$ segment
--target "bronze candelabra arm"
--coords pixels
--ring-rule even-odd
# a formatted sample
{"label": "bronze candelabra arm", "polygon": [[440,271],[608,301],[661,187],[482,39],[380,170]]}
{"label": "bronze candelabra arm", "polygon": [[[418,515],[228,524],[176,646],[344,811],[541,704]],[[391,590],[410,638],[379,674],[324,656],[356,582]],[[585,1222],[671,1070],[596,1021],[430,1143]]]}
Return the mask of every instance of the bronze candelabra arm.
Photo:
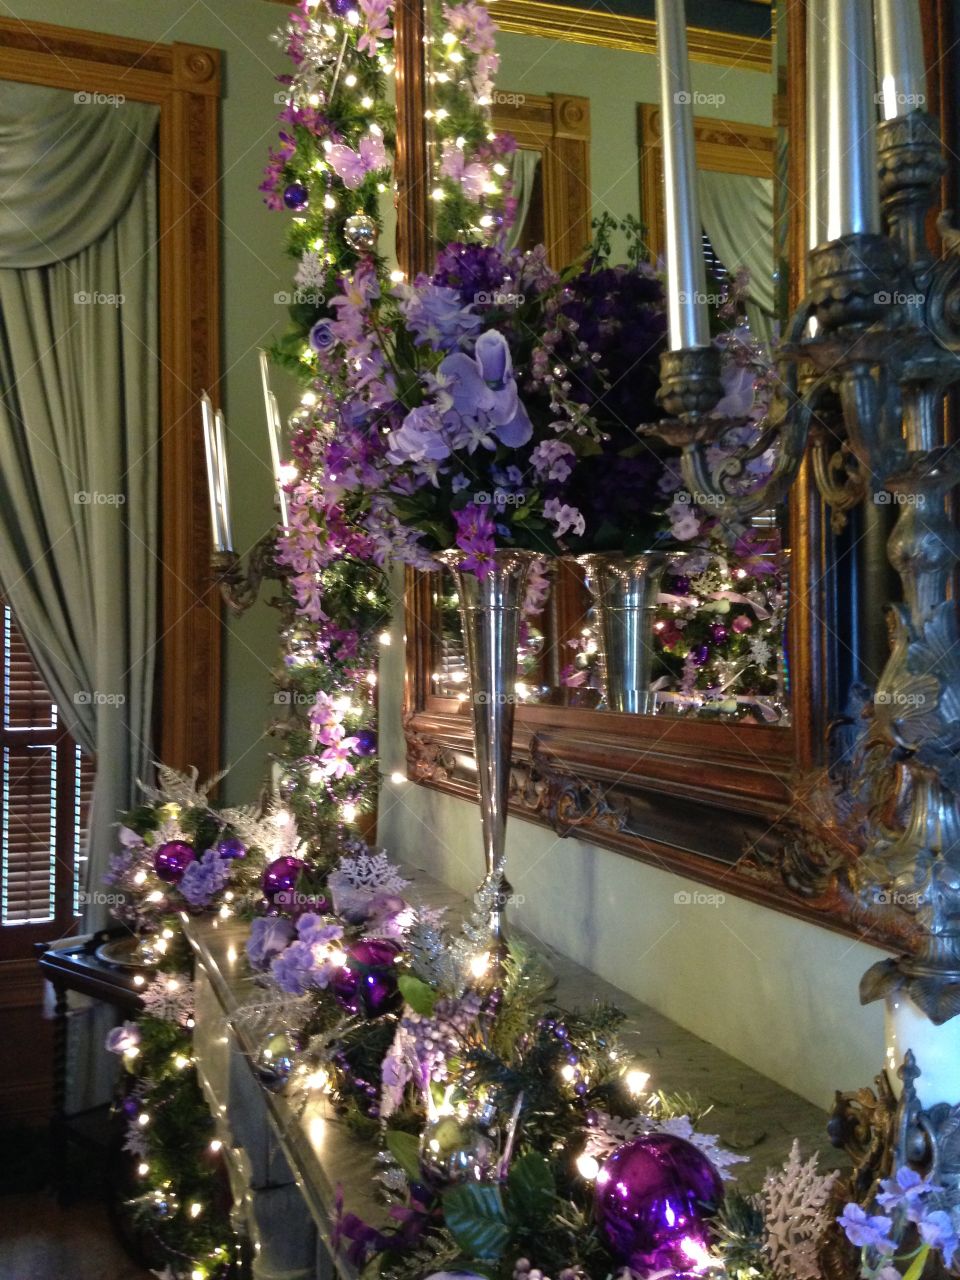
{"label": "bronze candelabra arm", "polygon": [[[245,566],[241,557],[234,551],[214,551],[211,557],[211,567],[214,579],[219,588],[223,599],[232,613],[237,616],[246,612],[258,599],[263,581],[267,579],[279,580],[286,576],[286,570],[276,564],[276,533],[273,529],[258,540],[249,553]],[[269,601],[278,605],[281,601]]]}
{"label": "bronze candelabra arm", "polygon": [[[796,476],[809,433],[813,401],[798,393],[798,366],[792,358],[783,361],[781,386],[770,417],[749,445],[736,449],[720,449],[731,433],[746,425],[743,419],[727,417],[715,411],[724,393],[720,377],[720,352],[711,346],[665,352],[661,358],[661,402],[671,417],[643,429],[680,449],[684,480],[694,501],[702,505],[719,506],[744,520],[779,503],[788,492]],[[771,448],[775,449],[774,465],[762,484],[749,483],[747,467]],[[803,328],[799,316],[792,327]]]}

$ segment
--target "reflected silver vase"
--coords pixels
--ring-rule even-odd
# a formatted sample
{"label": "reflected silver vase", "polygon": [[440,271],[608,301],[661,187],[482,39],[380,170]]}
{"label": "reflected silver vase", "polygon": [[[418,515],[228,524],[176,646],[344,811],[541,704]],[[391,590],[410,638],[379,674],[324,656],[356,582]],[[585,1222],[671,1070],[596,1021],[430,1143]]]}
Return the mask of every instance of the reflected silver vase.
{"label": "reflected silver vase", "polygon": [[612,711],[645,714],[654,713],[657,696],[649,691],[652,667],[654,610],[668,556],[663,552],[645,552],[631,555],[619,553],[592,553],[577,557],[577,562],[585,569],[587,586],[596,609],[599,623],[599,658],[604,707]]}
{"label": "reflected silver vase", "polygon": [[491,964],[496,968],[505,953],[504,915],[511,889],[505,875],[505,839],[515,707],[520,619],[529,567],[536,557],[534,552],[506,549],[493,552],[493,567],[483,580],[461,566],[467,554],[456,549],[440,553],[437,559],[455,574],[468,668],[486,873],[479,892],[490,896],[488,916]]}

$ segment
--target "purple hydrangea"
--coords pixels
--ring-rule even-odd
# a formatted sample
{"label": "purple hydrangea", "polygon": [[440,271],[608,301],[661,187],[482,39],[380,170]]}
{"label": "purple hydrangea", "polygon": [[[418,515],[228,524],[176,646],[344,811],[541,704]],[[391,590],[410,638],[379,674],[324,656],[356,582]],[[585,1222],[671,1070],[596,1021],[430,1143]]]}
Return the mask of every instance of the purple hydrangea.
{"label": "purple hydrangea", "polygon": [[418,346],[426,344],[437,350],[451,351],[465,338],[473,335],[482,323],[481,318],[462,305],[459,294],[453,289],[418,281],[416,289],[400,286],[397,291],[401,310]]}
{"label": "purple hydrangea", "polygon": [[271,963],[271,972],[278,986],[287,993],[297,995],[304,995],[313,987],[315,970],[313,952],[307,944],[301,941],[294,941],[282,952],[274,957]]}
{"label": "purple hydrangea", "polygon": [[300,996],[313,988],[326,989],[338,964],[343,962],[343,954],[334,945],[343,937],[344,927],[310,911],[300,916],[296,926],[298,938],[272,959],[270,968],[274,978],[283,991]]}
{"label": "purple hydrangea", "polygon": [[216,850],[210,849],[203,854],[202,858],[190,863],[178,885],[179,892],[193,906],[197,908],[207,907],[229,882],[231,874],[231,862],[221,858]]}

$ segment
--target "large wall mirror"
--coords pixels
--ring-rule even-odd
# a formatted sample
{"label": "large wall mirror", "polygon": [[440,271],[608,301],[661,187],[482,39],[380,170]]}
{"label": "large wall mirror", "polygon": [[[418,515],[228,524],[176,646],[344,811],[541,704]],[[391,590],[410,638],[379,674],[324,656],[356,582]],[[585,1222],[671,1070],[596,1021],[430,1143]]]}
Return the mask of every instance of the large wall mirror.
{"label": "large wall mirror", "polygon": [[[833,528],[812,488],[810,467],[834,468],[828,406],[814,453],[785,501],[744,523],[690,499],[671,453],[640,430],[656,387],[634,384],[617,405],[623,427],[637,442],[622,470],[598,476],[585,500],[595,528],[640,506],[656,515],[632,549],[658,552],[644,581],[650,632],[647,669],[627,687],[612,678],[598,573],[576,553],[546,567],[539,614],[530,617],[519,665],[513,804],[517,813],[638,858],[684,871],[788,911],[848,929],[857,910],[844,890],[843,867],[857,852],[838,836],[843,767],[859,731],[857,691],[873,684],[882,666],[887,637],[874,601],[892,594],[884,553],[890,511],[855,492]],[[501,29],[492,127],[517,139],[508,175],[519,211],[510,241],[523,249],[541,241],[557,270],[580,260],[592,237],[611,268],[659,270],[663,239],[662,165],[655,26],[649,16],[500,0],[490,8]],[[741,377],[729,381],[730,406],[763,421],[762,370],[802,287],[805,102],[802,82],[787,69],[803,65],[804,5],[698,4],[688,0],[688,42],[692,59],[702,228],[714,329],[740,353]],[[440,572],[408,575],[407,741],[410,777],[465,797],[475,794],[463,642],[453,581]],[[428,52],[426,114],[429,122],[431,71]],[[422,152],[430,162],[429,127]]]}

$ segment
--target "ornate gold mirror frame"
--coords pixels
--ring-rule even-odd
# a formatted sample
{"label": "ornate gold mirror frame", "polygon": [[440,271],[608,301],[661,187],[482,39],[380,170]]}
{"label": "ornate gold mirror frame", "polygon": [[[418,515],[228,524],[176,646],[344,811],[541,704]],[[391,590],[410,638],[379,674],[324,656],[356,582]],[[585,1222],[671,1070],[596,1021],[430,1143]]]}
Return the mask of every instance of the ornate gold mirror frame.
{"label": "ornate gold mirror frame", "polygon": [[175,768],[196,765],[202,777],[212,777],[220,763],[220,598],[209,573],[209,521],[199,402],[202,388],[214,389],[220,377],[219,135],[220,51],[181,43],[157,44],[15,19],[0,19],[0,78],[89,93],[114,94],[159,105],[158,179],[161,426],[160,469],[162,528],[158,552],[161,604],[157,639],[160,661],[156,720],[158,757]]}

